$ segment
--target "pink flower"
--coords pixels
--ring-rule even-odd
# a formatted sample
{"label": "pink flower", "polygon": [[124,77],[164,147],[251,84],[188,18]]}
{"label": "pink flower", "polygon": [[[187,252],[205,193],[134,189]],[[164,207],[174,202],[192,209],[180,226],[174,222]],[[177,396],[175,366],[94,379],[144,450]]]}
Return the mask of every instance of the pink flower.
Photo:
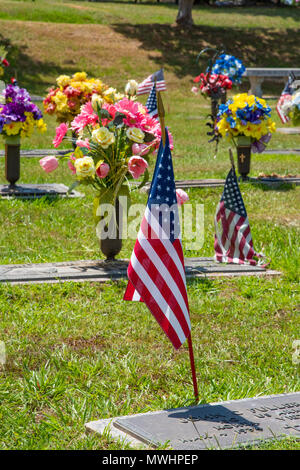
{"label": "pink flower", "polygon": [[61,123],[56,129],[56,135],[53,141],[53,144],[56,149],[61,143],[68,130],[68,125],[65,123]]}
{"label": "pink flower", "polygon": [[128,171],[130,172],[134,179],[136,179],[140,177],[145,171],[148,166],[148,164],[146,160],[139,156],[133,156],[129,159],[128,164]]}
{"label": "pink flower", "polygon": [[179,189],[176,190],[177,204],[180,206],[189,200],[189,197],[187,193],[183,190],[179,188]]}
{"label": "pink flower", "polygon": [[143,144],[139,144],[135,143],[132,145],[132,149],[133,155],[138,155],[143,156],[149,153],[150,149],[150,142],[149,145]]}
{"label": "pink flower", "polygon": [[98,114],[95,114],[91,104],[91,102],[89,102],[82,106],[82,110],[80,114],[78,114],[72,122],[71,125],[72,130],[76,131],[77,133],[82,131],[88,124],[94,125],[98,123],[99,119],[97,115]]}
{"label": "pink flower", "polygon": [[191,90],[194,94],[198,94],[199,90],[199,88],[198,88],[194,86],[193,86]]}
{"label": "pink flower", "polygon": [[58,166],[58,161],[56,157],[54,156],[46,156],[39,160],[39,162],[41,166],[46,173],[49,173],[55,170]]}
{"label": "pink flower", "polygon": [[87,137],[86,139],[80,139],[76,141],[76,145],[79,147],[83,147],[89,149],[90,149],[89,141]]}
{"label": "pink flower", "polygon": [[77,158],[73,155],[71,156],[70,157],[70,158],[67,163],[69,168],[73,175],[76,174],[76,170],[74,165],[73,165],[72,161],[75,161],[76,159]]}
{"label": "pink flower", "polygon": [[127,117],[124,120],[125,125],[131,127],[136,127],[141,128],[145,116],[142,111],[146,109],[140,103],[132,101],[127,98],[123,98],[123,99],[116,103],[115,106],[116,111],[122,113]]}
{"label": "pink flower", "polygon": [[106,177],[110,170],[110,167],[107,163],[103,162],[96,168],[96,173],[99,178],[102,179]]}

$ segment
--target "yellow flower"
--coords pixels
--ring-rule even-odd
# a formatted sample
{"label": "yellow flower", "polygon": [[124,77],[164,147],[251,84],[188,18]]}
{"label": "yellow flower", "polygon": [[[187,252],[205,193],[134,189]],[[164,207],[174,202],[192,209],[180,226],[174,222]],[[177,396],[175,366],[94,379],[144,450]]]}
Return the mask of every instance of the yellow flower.
{"label": "yellow flower", "polygon": [[109,131],[106,127],[102,127],[95,129],[92,133],[92,140],[97,143],[99,144],[105,149],[107,148],[115,142],[115,137],[113,133]]}
{"label": "yellow flower", "polygon": [[115,99],[116,89],[111,87],[109,88],[103,92],[103,96],[106,102],[107,101],[109,103],[114,103]]}
{"label": "yellow flower", "polygon": [[57,78],[56,82],[57,80],[57,85],[62,88],[63,88],[67,85],[68,85],[70,81],[70,77],[67,75],[61,75]]}
{"label": "yellow flower", "polygon": [[79,158],[74,161],[74,166],[76,170],[76,174],[80,179],[93,176],[95,173],[95,168],[93,159],[91,157],[85,156],[86,157]]}
{"label": "yellow flower", "polygon": [[68,111],[67,98],[67,96],[63,93],[60,91],[59,90],[53,98],[53,102],[54,101],[57,107],[57,111],[59,112]]}
{"label": "yellow flower", "polygon": [[83,81],[87,79],[87,75],[86,72],[79,72],[75,73],[72,77],[75,81]]}
{"label": "yellow flower", "polygon": [[273,133],[274,132],[276,131],[276,126],[275,122],[270,119],[268,119],[267,123],[269,132]]}
{"label": "yellow flower", "polygon": [[16,135],[21,131],[23,123],[21,122],[13,122],[9,124],[5,124],[3,127],[4,132],[8,135]]}
{"label": "yellow flower", "polygon": [[134,127],[127,129],[126,134],[129,139],[137,143],[143,143],[145,135],[143,131],[141,131],[141,129]]}
{"label": "yellow flower", "polygon": [[97,112],[98,110],[98,106],[101,110],[104,101],[99,95],[94,93],[91,98],[91,102],[93,110]]}
{"label": "yellow flower", "polygon": [[45,132],[47,130],[47,126],[43,119],[40,119],[36,121],[36,125],[38,129],[42,132]]}

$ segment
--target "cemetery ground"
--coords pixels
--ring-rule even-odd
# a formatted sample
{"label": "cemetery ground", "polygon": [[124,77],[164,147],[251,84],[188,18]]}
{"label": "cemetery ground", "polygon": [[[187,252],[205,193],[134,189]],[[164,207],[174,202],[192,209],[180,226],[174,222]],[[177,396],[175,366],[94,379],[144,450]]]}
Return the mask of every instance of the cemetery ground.
{"label": "cemetery ground", "polygon": [[[7,362],[0,372],[0,449],[128,449],[124,443],[112,441],[109,436],[84,435],[84,423],[97,419],[185,406],[193,397],[187,344],[175,352],[145,305],[122,301],[126,281],[104,283],[72,283],[18,285],[0,284],[0,340],[6,344]],[[229,170],[228,144],[221,141],[216,158],[214,144],[208,144],[206,123],[210,102],[191,94],[192,78],[202,70],[194,62],[199,51],[219,39],[250,66],[291,66],[295,66],[297,18],[293,10],[258,9],[226,10],[195,8],[194,15],[196,26],[190,33],[179,32],[172,26],[177,8],[171,5],[70,2],[52,2],[43,0],[27,6],[27,2],[2,1],[0,16],[0,41],[11,44],[19,82],[32,93],[43,95],[59,74],[84,70],[121,90],[129,78],[141,80],[164,65],[168,91],[162,94],[166,111],[166,121],[174,137],[173,161],[176,179],[224,178]],[[282,277],[243,277],[232,279],[200,279],[187,281],[200,403],[299,391],[299,365],[295,364],[293,342],[299,339],[299,187],[285,184],[277,188],[241,183],[241,190],[249,217],[255,249],[264,251],[271,260],[270,268],[282,271]],[[99,259],[101,254],[93,223],[93,194],[90,188],[82,186],[79,190],[86,196],[80,199],[1,200],[0,264],[55,262],[84,259]],[[281,154],[279,149],[300,148],[300,136],[275,133],[268,148],[278,149],[278,153],[253,155],[251,176],[257,176],[260,172],[299,175],[299,154]],[[223,188],[187,189],[191,202],[204,204],[204,244],[200,251],[185,251],[185,256],[213,256],[214,214]],[[68,185],[73,181],[66,164],[47,176],[41,169],[36,158],[21,158],[21,183],[62,183]],[[22,141],[22,149],[50,148],[56,125],[54,117],[44,116],[48,126],[47,134]],[[298,440],[291,438],[259,445],[259,449],[300,449]],[[283,83],[266,82],[265,95],[278,96]],[[125,239],[121,257],[129,258],[135,241]],[[132,194],[133,202],[146,203],[146,194],[135,190]],[[273,109],[272,115],[278,126],[283,127],[274,111],[276,99],[268,100]],[[4,159],[0,157],[0,184],[4,183]],[[248,90],[246,81],[240,89]],[[223,26],[215,28],[216,21]]]}

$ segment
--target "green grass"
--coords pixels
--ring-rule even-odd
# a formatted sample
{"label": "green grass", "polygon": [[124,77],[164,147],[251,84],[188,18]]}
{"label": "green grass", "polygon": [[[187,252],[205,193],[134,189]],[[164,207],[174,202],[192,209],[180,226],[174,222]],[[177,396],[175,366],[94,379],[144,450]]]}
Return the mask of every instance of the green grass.
{"label": "green grass", "polygon": [[[106,283],[73,283],[14,286],[0,283],[0,340],[6,344],[7,362],[0,372],[0,449],[125,449],[124,443],[112,441],[108,435],[102,437],[84,434],[84,423],[96,419],[183,406],[193,397],[187,346],[174,350],[145,306],[122,302],[126,281]],[[33,92],[42,94],[60,73],[85,69],[91,74],[99,74],[107,83],[121,89],[129,78],[143,79],[160,65],[164,64],[169,91],[163,94],[166,111],[166,120],[174,136],[173,162],[177,179],[215,177],[224,178],[229,169],[228,145],[222,141],[216,158],[214,145],[208,144],[205,125],[210,103],[191,94],[192,77],[200,71],[194,60],[201,47],[214,42],[214,33],[223,38],[253,64],[264,59],[271,65],[280,57],[280,66],[293,65],[296,55],[293,46],[297,17],[294,9],[256,9],[218,10],[205,7],[195,8],[194,17],[197,25],[190,34],[178,33],[170,24],[177,13],[174,5],[67,2],[26,2],[4,1],[1,5],[1,41],[10,44],[11,58],[21,84]],[[293,341],[299,339],[299,187],[285,186],[278,189],[269,189],[244,183],[241,187],[250,222],[255,248],[263,251],[271,260],[271,268],[283,271],[280,278],[243,278],[227,280],[189,280],[187,284],[191,314],[194,350],[201,403],[299,391],[299,369],[293,362]],[[84,199],[52,200],[0,200],[2,228],[0,235],[0,264],[96,259],[102,257],[93,222],[92,207],[94,195],[90,188],[82,187]],[[280,155],[280,149],[300,147],[300,135],[290,136],[276,133],[268,146],[279,150],[275,155],[252,155],[251,176],[261,173],[299,174],[299,155]],[[189,251],[184,237],[185,256],[213,256],[214,215],[222,189],[189,189],[190,202],[204,204],[204,244],[200,251]],[[69,185],[73,181],[65,164],[48,176],[41,170],[37,159],[21,158],[21,183],[59,182]],[[45,116],[49,129],[46,135],[23,139],[22,148],[51,148],[56,124],[54,117]],[[299,440],[288,438],[281,441],[266,442],[250,449],[300,449]],[[283,84],[267,82],[265,90],[268,95],[278,95]],[[125,240],[120,257],[130,257],[135,240]],[[274,45],[281,35],[289,41],[269,50],[266,58],[266,45]],[[145,203],[146,195],[137,191],[132,194],[133,202]],[[4,159],[0,157],[0,184],[4,183]],[[282,127],[274,110],[275,100],[269,99],[277,125]],[[265,42],[253,45],[248,41],[254,35]],[[93,35],[93,41],[87,42],[82,55],[82,42]],[[50,21],[66,23],[62,28]],[[240,90],[248,90],[246,80]],[[85,8],[83,14],[76,6]],[[161,43],[155,40],[161,34]]]}

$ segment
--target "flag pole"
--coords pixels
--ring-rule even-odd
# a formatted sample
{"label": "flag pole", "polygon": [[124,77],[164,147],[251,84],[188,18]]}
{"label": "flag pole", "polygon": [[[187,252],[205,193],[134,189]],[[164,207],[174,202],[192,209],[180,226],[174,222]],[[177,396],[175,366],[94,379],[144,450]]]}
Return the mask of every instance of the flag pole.
{"label": "flag pole", "polygon": [[229,150],[229,156],[233,170],[235,170],[235,167],[233,155],[231,148]]}
{"label": "flag pole", "polygon": [[165,112],[162,100],[161,95],[159,91],[157,91],[156,84],[156,78],[155,81],[155,86],[156,90],[157,102],[158,115],[160,123],[161,129],[162,138],[163,146],[165,146],[166,141],[165,122]]}
{"label": "flag pole", "polygon": [[[189,355],[191,367],[193,384],[194,390],[194,394],[196,402],[200,401],[199,400],[199,396],[197,383],[195,366],[193,350],[191,334],[188,337],[188,341]],[[157,103],[158,115],[160,123],[162,136],[162,140],[164,147],[166,142],[165,121],[165,112],[160,92],[156,89]],[[155,81],[155,86],[156,84],[156,79]]]}
{"label": "flag pole", "polygon": [[197,382],[195,366],[193,350],[191,334],[191,332],[189,336],[188,335],[188,340],[189,354],[191,367],[193,383],[194,390],[194,394],[196,403],[199,401],[199,395]]}

